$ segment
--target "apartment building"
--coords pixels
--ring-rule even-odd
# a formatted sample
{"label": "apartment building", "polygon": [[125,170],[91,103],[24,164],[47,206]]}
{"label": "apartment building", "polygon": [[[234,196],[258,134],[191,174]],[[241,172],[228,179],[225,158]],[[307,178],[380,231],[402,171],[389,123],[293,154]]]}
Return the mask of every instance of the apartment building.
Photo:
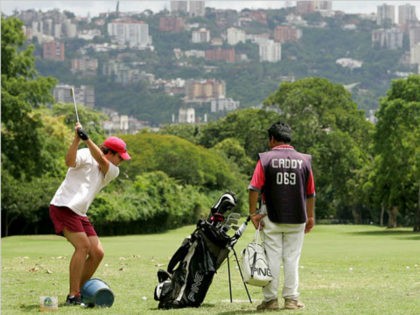
{"label": "apartment building", "polygon": [[95,105],[95,95],[94,88],[91,86],[82,85],[79,87],[75,87],[71,85],[59,84],[53,89],[53,95],[56,102],[65,103],[73,103],[72,89],[74,93],[75,100],[77,104],[81,104],[85,106],[93,108]]}
{"label": "apartment building", "polygon": [[197,0],[190,0],[189,3],[189,16],[192,17],[201,17],[205,15],[205,1]]}
{"label": "apartment building", "polygon": [[302,36],[302,30],[293,26],[284,26],[280,25],[275,27],[273,34],[274,41],[281,43],[293,41],[298,41]]}
{"label": "apartment building", "polygon": [[376,24],[382,26],[387,25],[391,26],[395,24],[395,5],[390,5],[384,4],[377,7],[377,15]]}
{"label": "apartment building", "polygon": [[403,5],[399,5],[398,8],[398,24],[402,26],[411,24],[417,22],[416,9],[415,5],[405,4]]}
{"label": "apartment building", "polygon": [[236,45],[241,42],[244,43],[245,43],[246,39],[246,35],[245,31],[242,30],[237,28],[231,27],[227,29],[227,42],[228,44],[233,46]]}
{"label": "apartment building", "polygon": [[178,122],[181,123],[194,123],[196,122],[195,109],[193,108],[180,108],[178,114]]}
{"label": "apartment building", "polygon": [[42,44],[43,50],[43,58],[49,60],[64,61],[65,59],[65,50],[64,43],[55,41],[49,41],[51,42],[46,42]]}
{"label": "apartment building", "polygon": [[232,111],[238,109],[240,105],[240,101],[235,101],[231,98],[219,98],[211,101],[210,105],[211,111],[212,112]]}
{"label": "apartment building", "polygon": [[259,53],[260,61],[263,62],[276,62],[281,61],[281,44],[273,41],[274,40],[268,40],[264,41],[261,41],[258,43],[259,47]]}
{"label": "apartment building", "polygon": [[415,46],[419,43],[420,43],[420,26],[416,27],[414,27],[410,28],[408,34],[409,32],[409,36],[410,48],[411,48]]}
{"label": "apartment building", "polygon": [[136,134],[140,130],[150,126],[149,122],[144,121],[140,121],[133,117],[126,115],[121,115],[117,112],[108,109],[104,109],[104,112],[109,116],[109,120],[103,121],[103,127],[107,135],[122,134]]}
{"label": "apartment building", "polygon": [[71,60],[71,71],[74,73],[81,73],[85,75],[96,75],[98,68],[98,59],[94,58],[84,57],[82,58],[75,58]]}
{"label": "apartment building", "polygon": [[315,2],[313,1],[301,0],[297,0],[296,5],[296,13],[300,15],[303,15],[315,12]]}
{"label": "apartment building", "polygon": [[114,41],[116,41],[119,46],[132,48],[137,49],[144,49],[148,47],[152,44],[152,39],[149,35],[149,25],[142,21],[133,20],[127,19],[116,19],[107,25],[107,29],[108,33]]}
{"label": "apartment building", "polygon": [[204,28],[200,28],[202,29],[192,31],[192,43],[207,43],[211,41],[210,31]]}
{"label": "apartment building", "polygon": [[381,48],[390,49],[398,49],[403,47],[403,33],[400,29],[396,28],[391,28],[393,29],[382,29],[374,30],[372,33],[372,46],[377,46]]}
{"label": "apartment building", "polygon": [[417,64],[417,73],[419,73],[420,75],[420,43],[417,43],[417,44],[410,48],[410,64],[414,65]]}
{"label": "apartment building", "polygon": [[170,11],[173,13],[178,13],[187,14],[191,17],[195,17],[204,16],[205,14],[205,1],[199,0],[171,0],[170,3]]}
{"label": "apartment building", "polygon": [[205,101],[209,101],[213,99],[225,98],[226,92],[226,86],[225,82],[213,79],[203,80],[196,80],[192,79],[186,81],[185,88],[185,98],[186,102]]}
{"label": "apartment building", "polygon": [[225,49],[218,47],[218,48],[206,50],[205,53],[205,59],[209,60],[222,61],[233,63],[235,62],[235,49],[233,48]]}
{"label": "apartment building", "polygon": [[181,13],[187,13],[188,11],[188,1],[186,0],[171,0],[170,3],[170,11],[174,13],[178,12]]}
{"label": "apartment building", "polygon": [[180,17],[172,16],[164,16],[159,18],[159,30],[163,32],[171,32],[178,33],[184,31],[185,27],[185,23],[184,18]]}

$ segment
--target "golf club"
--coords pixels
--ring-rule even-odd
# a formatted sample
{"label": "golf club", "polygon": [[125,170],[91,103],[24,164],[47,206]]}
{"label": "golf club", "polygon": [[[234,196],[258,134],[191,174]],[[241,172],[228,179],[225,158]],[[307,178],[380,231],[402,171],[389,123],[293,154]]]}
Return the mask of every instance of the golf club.
{"label": "golf club", "polygon": [[76,116],[77,122],[80,123],[79,117],[78,114],[77,106],[74,93],[74,89],[75,88],[71,87],[71,93],[74,105]]}
{"label": "golf club", "polygon": [[[80,123],[77,107],[76,101],[75,98],[74,89],[75,88],[71,87],[71,93],[74,105],[76,115],[77,123]],[[88,140],[89,138],[87,134],[82,128],[78,128],[77,131],[79,137],[83,140]]]}

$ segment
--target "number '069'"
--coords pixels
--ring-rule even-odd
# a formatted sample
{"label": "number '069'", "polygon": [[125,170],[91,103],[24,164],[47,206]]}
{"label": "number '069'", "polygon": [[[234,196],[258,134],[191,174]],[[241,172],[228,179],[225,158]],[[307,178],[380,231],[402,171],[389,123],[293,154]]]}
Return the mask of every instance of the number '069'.
{"label": "number '069'", "polygon": [[278,172],[277,175],[276,180],[277,184],[282,185],[295,185],[296,183],[296,174],[294,173],[282,172]]}

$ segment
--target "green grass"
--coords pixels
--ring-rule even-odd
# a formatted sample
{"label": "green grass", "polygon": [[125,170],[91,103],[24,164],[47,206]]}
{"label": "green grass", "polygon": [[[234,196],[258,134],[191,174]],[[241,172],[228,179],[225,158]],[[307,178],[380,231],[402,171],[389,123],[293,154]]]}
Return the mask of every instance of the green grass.
{"label": "green grass", "polygon": [[[9,237],[2,239],[2,285],[1,290],[2,314],[39,314],[39,296],[58,296],[60,314],[222,314],[233,314],[254,313],[262,297],[260,288],[248,286],[254,303],[249,303],[235,263],[231,257],[231,267],[234,303],[230,303],[226,263],[221,267],[215,277],[203,305],[199,308],[163,311],[157,309],[157,303],[153,298],[153,292],[157,283],[156,272],[159,268],[165,268],[169,260],[184,238],[194,230],[193,225],[165,233],[134,236],[108,237],[101,238],[106,255],[95,276],[107,282],[115,294],[115,303],[110,309],[86,309],[63,306],[68,287],[68,265],[73,247],[62,238],[54,235]],[[301,299],[306,305],[306,309],[292,312],[297,314],[350,315],[360,314],[377,315],[420,314],[420,235],[411,233],[409,229],[388,230],[373,226],[336,226],[318,226],[306,236],[300,267],[300,282]],[[255,230],[250,226],[235,247],[238,254],[252,238]]]}

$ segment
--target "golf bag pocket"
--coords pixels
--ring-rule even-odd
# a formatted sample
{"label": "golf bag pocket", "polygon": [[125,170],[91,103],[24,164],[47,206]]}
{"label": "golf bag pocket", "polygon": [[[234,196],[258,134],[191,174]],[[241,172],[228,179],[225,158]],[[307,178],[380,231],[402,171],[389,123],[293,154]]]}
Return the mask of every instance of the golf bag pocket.
{"label": "golf bag pocket", "polygon": [[272,279],[272,275],[268,263],[264,246],[260,241],[259,230],[257,229],[255,238],[253,242],[249,243],[242,253],[242,270],[243,274],[244,282],[250,285],[258,286],[263,287],[270,283]]}

